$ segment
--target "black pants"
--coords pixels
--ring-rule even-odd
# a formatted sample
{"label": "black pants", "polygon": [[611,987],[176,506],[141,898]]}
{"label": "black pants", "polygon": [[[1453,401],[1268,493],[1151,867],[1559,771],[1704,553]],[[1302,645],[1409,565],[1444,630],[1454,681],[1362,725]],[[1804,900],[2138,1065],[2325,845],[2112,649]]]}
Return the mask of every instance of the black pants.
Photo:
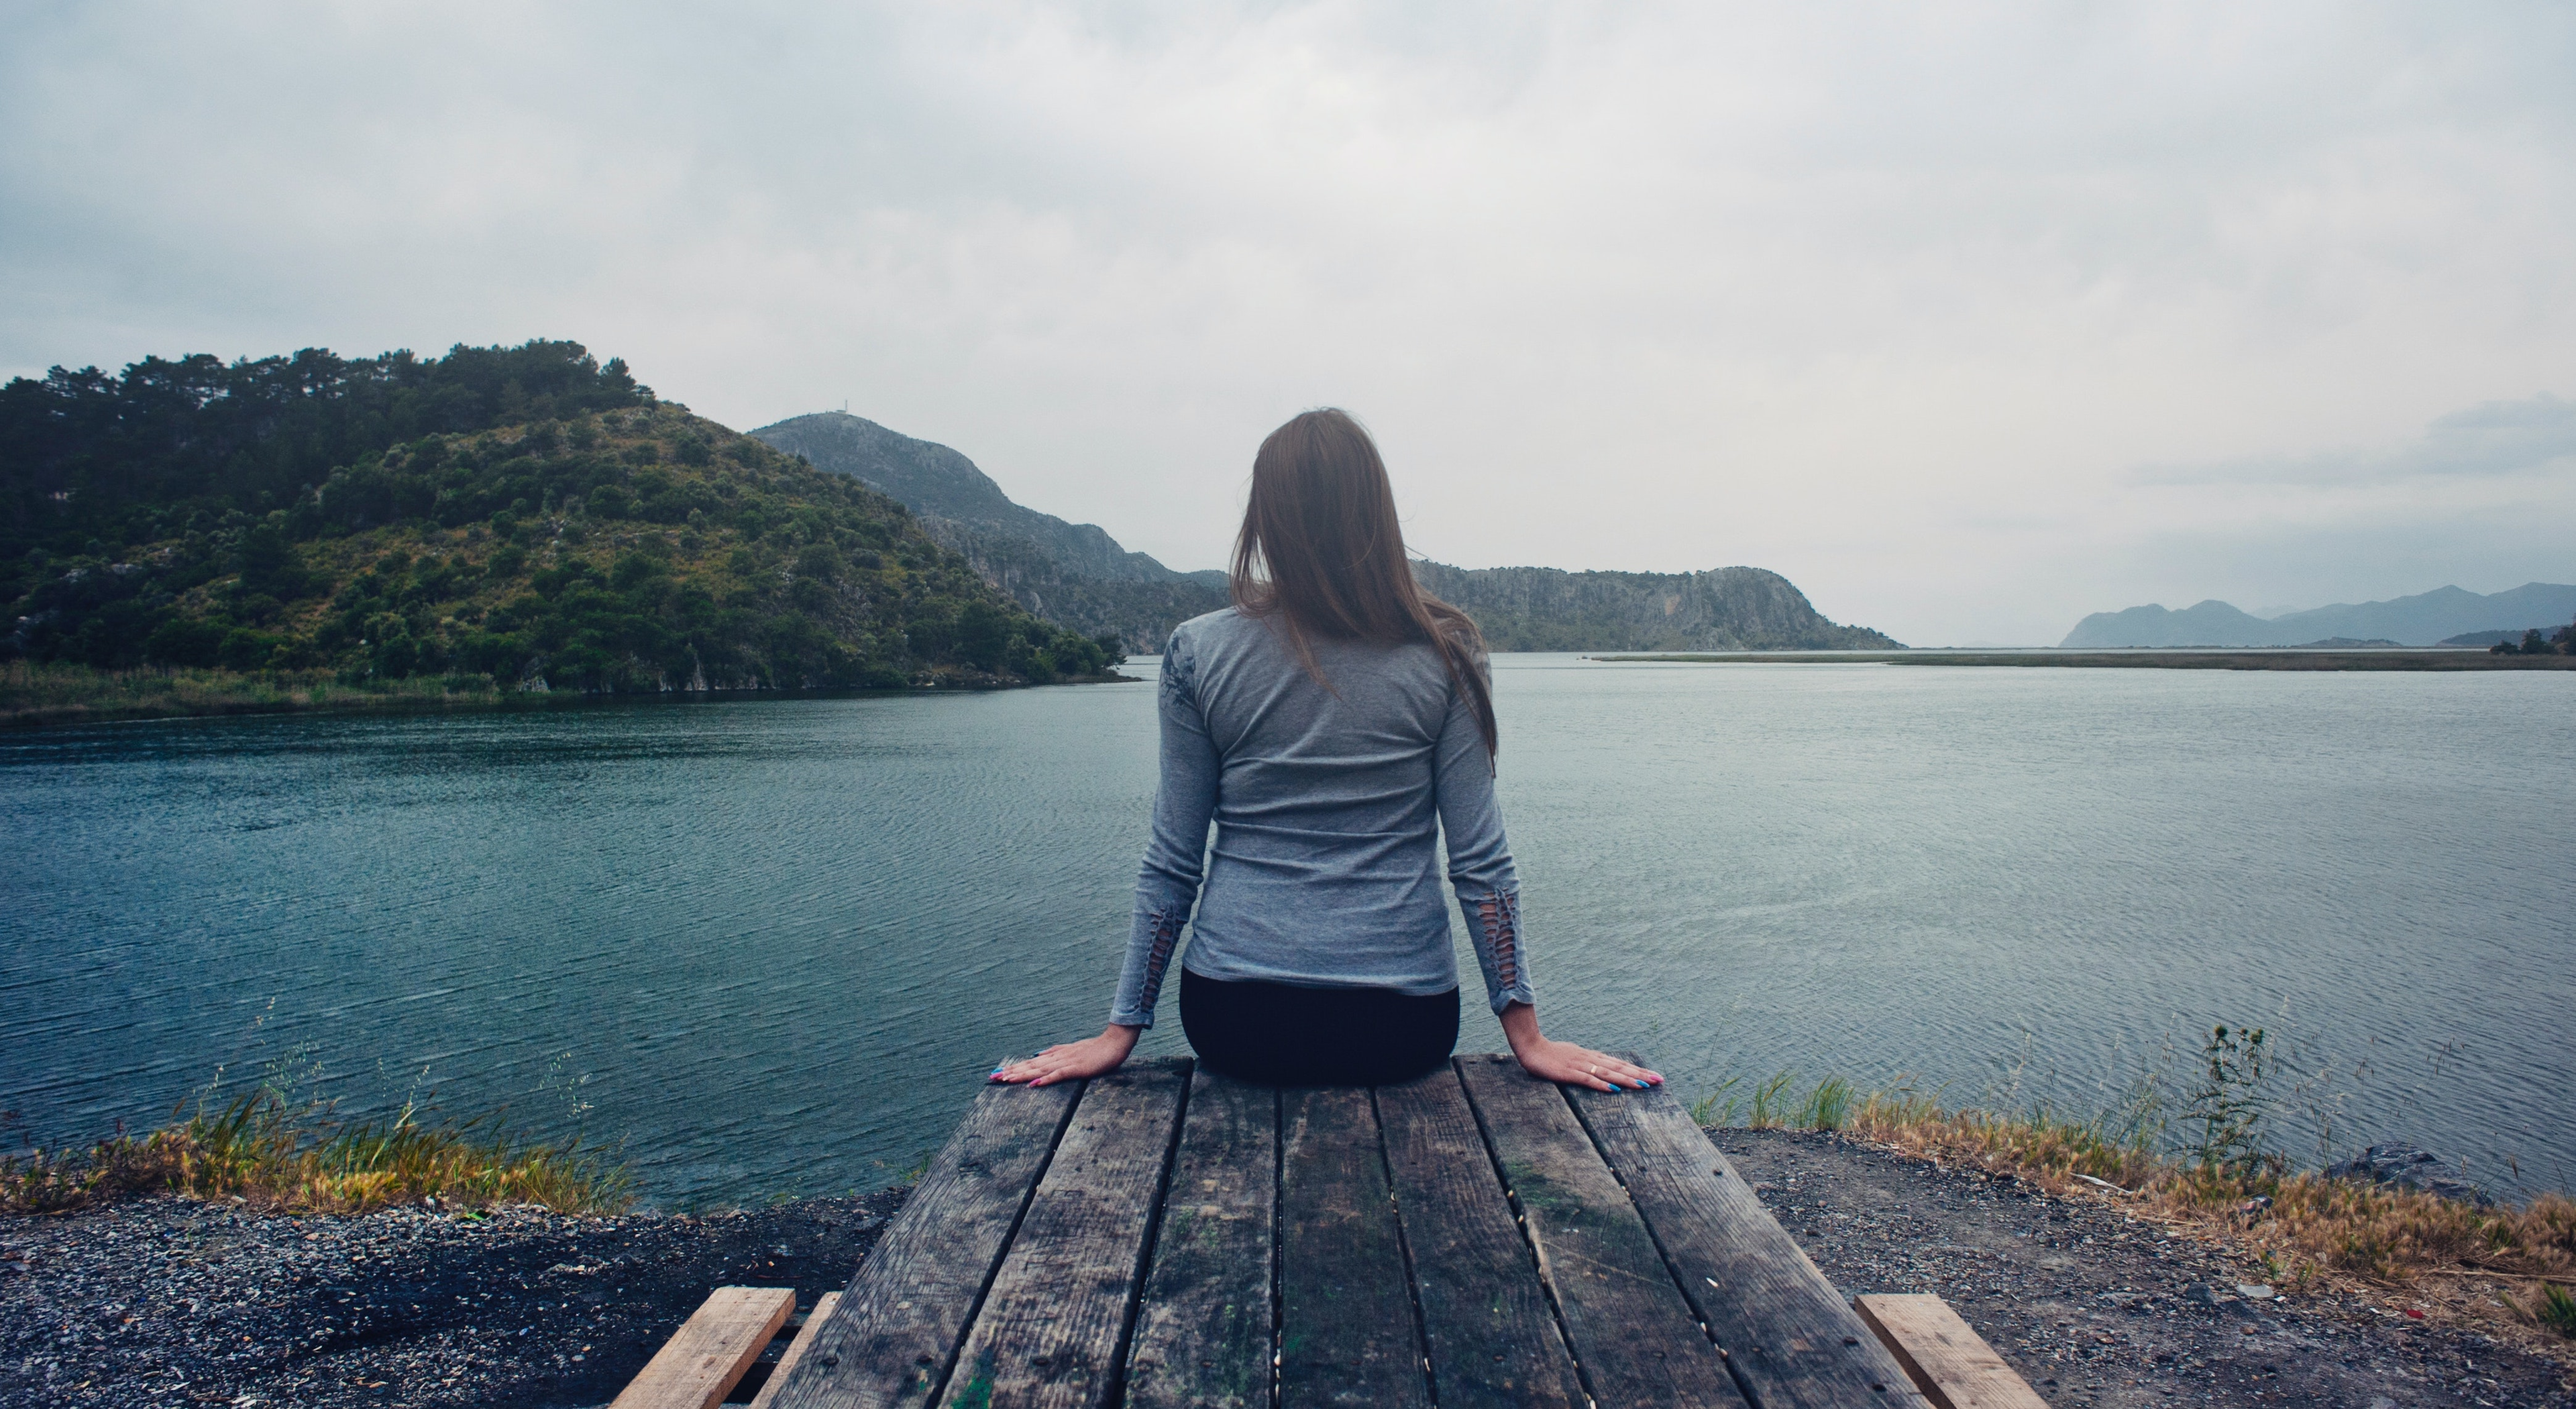
{"label": "black pants", "polygon": [[1385,988],[1313,988],[1254,981],[1220,982],[1182,968],[1180,1009],[1184,1032],[1200,1060],[1213,1069],[1242,1080],[1271,1085],[1372,1085],[1409,1079],[1429,1071],[1449,1059],[1459,1034],[1460,1010],[1457,988],[1429,996],[1409,996]]}

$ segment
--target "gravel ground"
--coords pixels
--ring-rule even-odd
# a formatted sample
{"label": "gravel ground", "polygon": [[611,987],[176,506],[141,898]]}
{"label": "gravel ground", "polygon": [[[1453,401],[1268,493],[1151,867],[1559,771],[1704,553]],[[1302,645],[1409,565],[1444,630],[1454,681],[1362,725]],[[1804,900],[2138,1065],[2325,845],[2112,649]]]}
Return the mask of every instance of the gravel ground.
{"label": "gravel ground", "polygon": [[[796,1286],[803,1304],[846,1281],[903,1195],[895,1189],[863,1199],[820,1200],[717,1216],[578,1218],[518,1209],[476,1221],[416,1207],[351,1218],[282,1218],[170,1198],[141,1200],[63,1218],[0,1218],[0,1406],[604,1405],[716,1284]],[[1713,1138],[1844,1292],[1927,1291],[1942,1295],[2055,1406],[2278,1405],[2347,1409],[2483,1405],[2576,1407],[2561,1365],[2477,1333],[2405,1318],[2401,1305],[2322,1298],[2257,1303],[2234,1294],[2249,1277],[2217,1248],[2130,1218],[2106,1201],[2052,1199],[2025,1185],[1898,1156],[1828,1134],[1717,1130]]]}
{"label": "gravel ground", "polygon": [[2488,1336],[2405,1316],[2402,1296],[2364,1303],[2334,1294],[2259,1302],[2236,1295],[2236,1287],[2260,1280],[2216,1247],[2129,1217],[2107,1200],[2051,1198],[2024,1184],[1887,1153],[1831,1134],[1727,1129],[1711,1136],[1829,1278],[1845,1293],[1928,1292],[1942,1296],[2054,1406],[2153,1406],[2182,1403],[2384,1409],[2406,1406],[2576,1406],[2566,1367]]}
{"label": "gravel ground", "polygon": [[285,1218],[163,1196],[57,1218],[0,1218],[0,1406],[602,1405],[612,1398],[715,1285],[796,1286],[802,1306],[845,1283],[902,1195],[892,1191],[866,1198],[811,1201],[709,1217],[573,1217],[520,1208],[475,1221],[415,1207],[355,1217]]}

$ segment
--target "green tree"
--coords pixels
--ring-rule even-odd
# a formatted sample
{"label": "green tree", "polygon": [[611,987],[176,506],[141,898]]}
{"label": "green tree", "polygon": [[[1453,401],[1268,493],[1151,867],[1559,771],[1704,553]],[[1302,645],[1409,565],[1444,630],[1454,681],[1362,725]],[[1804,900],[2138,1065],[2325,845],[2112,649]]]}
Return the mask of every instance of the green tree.
{"label": "green tree", "polygon": [[218,665],[227,628],[221,621],[173,616],[155,629],[146,642],[146,655],[151,661],[165,665],[206,668]]}
{"label": "green tree", "polygon": [[966,663],[987,672],[1000,670],[1016,634],[1009,616],[991,601],[978,600],[967,603],[958,615],[956,633],[956,653]]}

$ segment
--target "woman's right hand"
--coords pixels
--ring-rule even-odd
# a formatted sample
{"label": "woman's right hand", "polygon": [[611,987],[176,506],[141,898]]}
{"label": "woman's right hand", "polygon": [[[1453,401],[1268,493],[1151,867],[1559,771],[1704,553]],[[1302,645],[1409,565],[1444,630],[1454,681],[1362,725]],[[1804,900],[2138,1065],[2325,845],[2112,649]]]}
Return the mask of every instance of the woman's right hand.
{"label": "woman's right hand", "polygon": [[1052,1046],[1031,1058],[1006,1064],[993,1072],[990,1081],[1043,1086],[1059,1081],[1082,1079],[1106,1074],[1117,1069],[1134,1049],[1143,1028],[1112,1024],[1100,1035],[1074,1042]]}

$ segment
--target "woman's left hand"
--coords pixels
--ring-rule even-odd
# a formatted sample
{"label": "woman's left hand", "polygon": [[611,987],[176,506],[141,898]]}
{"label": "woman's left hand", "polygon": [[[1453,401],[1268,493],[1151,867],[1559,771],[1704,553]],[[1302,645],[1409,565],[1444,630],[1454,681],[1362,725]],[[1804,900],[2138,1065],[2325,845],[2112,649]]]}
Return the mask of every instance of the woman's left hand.
{"label": "woman's left hand", "polygon": [[1564,1084],[1584,1085],[1597,1090],[1642,1089],[1662,1083],[1662,1077],[1651,1070],[1576,1044],[1542,1038],[1528,1050],[1515,1047],[1515,1056],[1523,1069],[1536,1078]]}
{"label": "woman's left hand", "polygon": [[1546,1038],[1540,1031],[1534,1007],[1514,1002],[1501,1016],[1501,1022],[1519,1065],[1533,1077],[1562,1084],[1581,1085],[1597,1090],[1645,1089],[1663,1082],[1661,1074],[1610,1055],[1575,1044]]}

